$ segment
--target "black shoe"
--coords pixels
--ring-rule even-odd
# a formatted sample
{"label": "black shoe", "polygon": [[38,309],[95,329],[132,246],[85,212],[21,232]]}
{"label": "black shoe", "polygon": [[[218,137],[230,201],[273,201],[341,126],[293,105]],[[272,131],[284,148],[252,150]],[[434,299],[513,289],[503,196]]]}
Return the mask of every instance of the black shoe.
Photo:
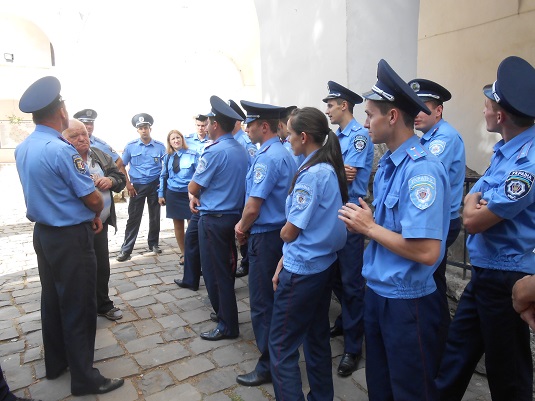
{"label": "black shoe", "polygon": [[224,334],[217,328],[214,329],[206,332],[202,332],[200,335],[201,338],[205,340],[212,341],[216,341],[224,339],[234,339],[238,337],[238,335],[228,335]]}
{"label": "black shoe", "polygon": [[192,290],[192,291],[196,291],[198,290],[198,286],[196,287],[191,286],[183,282],[183,280],[178,279],[174,279],[174,281],[178,286],[182,288],[186,288]]}
{"label": "black shoe", "polygon": [[345,377],[351,375],[357,368],[360,357],[355,354],[349,353],[343,353],[337,372],[339,376]]}
{"label": "black shoe", "polygon": [[343,335],[343,328],[339,326],[335,325],[334,326],[330,328],[330,337],[332,338]]}
{"label": "black shoe", "polygon": [[72,392],[72,394],[76,396],[80,396],[90,394],[104,394],[112,391],[120,387],[124,384],[124,379],[120,378],[111,378],[113,379],[106,378],[103,384],[94,390],[78,392]]}
{"label": "black shoe", "polygon": [[130,254],[126,253],[121,251],[117,256],[116,259],[117,261],[122,262],[128,260],[130,258]]}
{"label": "black shoe", "polygon": [[150,250],[155,254],[161,254],[162,252],[162,251],[157,245],[153,245],[155,246],[150,247]]}
{"label": "black shoe", "polygon": [[249,267],[247,266],[240,265],[236,270],[235,275],[236,278],[243,277],[249,274]]}
{"label": "black shoe", "polygon": [[219,321],[219,319],[216,313],[215,312],[211,312],[210,315],[210,319],[214,322],[218,323]]}
{"label": "black shoe", "polygon": [[244,386],[258,386],[263,384],[272,382],[272,378],[269,372],[263,374],[259,373],[255,370],[249,373],[237,376],[236,382]]}

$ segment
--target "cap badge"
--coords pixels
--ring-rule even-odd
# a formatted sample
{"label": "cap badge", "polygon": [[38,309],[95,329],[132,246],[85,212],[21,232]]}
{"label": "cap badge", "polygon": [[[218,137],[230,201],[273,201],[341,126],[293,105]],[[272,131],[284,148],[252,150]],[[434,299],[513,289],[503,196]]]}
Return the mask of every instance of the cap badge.
{"label": "cap badge", "polygon": [[414,82],[412,83],[411,84],[411,90],[412,88],[414,92],[418,92],[420,89],[420,84],[418,82]]}

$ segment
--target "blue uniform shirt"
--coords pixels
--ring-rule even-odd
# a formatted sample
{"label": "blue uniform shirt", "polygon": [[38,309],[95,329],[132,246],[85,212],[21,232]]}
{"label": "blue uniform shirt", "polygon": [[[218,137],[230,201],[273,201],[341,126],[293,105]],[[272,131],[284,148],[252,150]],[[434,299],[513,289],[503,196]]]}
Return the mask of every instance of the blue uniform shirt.
{"label": "blue uniform shirt", "polygon": [[259,215],[252,226],[250,231],[253,234],[276,230],[280,230],[286,222],[285,211],[285,201],[294,176],[297,168],[292,158],[284,149],[277,136],[267,141],[260,147],[252,166],[248,171],[246,178],[246,202],[249,197],[256,197],[264,200],[261,206]]}
{"label": "blue uniform shirt", "polygon": [[345,164],[358,169],[356,178],[353,182],[348,184],[349,201],[358,204],[358,198],[367,196],[368,185],[373,161],[374,153],[373,144],[370,140],[368,130],[363,127],[354,119],[344,128],[343,132],[339,127],[335,133],[339,139],[343,158]]}
{"label": "blue uniform shirt", "polygon": [[292,149],[290,142],[286,139],[282,142],[284,147],[289,152],[293,159],[297,167],[299,167],[303,162],[305,158],[302,154],[298,156],[295,155]]}
{"label": "blue uniform shirt", "polygon": [[60,133],[47,126],[37,125],[34,132],[19,145],[15,151],[16,164],[23,189],[27,211],[27,217],[30,221],[52,226],[60,227],[69,226],[92,221],[96,213],[88,209],[80,198],[90,194],[95,191],[95,187],[83,160],[74,147],[61,137]]}
{"label": "blue uniform shirt", "polygon": [[530,274],[535,274],[535,191],[532,187],[535,179],[535,127],[531,127],[506,143],[502,140],[496,144],[490,166],[485,173],[472,188],[471,193],[482,192],[482,198],[486,200],[490,211],[504,219],[498,223],[481,233],[468,236],[467,242],[471,263],[479,267],[499,270],[524,272]]}
{"label": "blue uniform shirt", "polygon": [[95,147],[101,150],[110,156],[115,163],[119,157],[118,153],[109,145],[104,141],[92,135],[90,138],[90,147]]}
{"label": "blue uniform shirt", "polygon": [[[419,139],[415,134],[392,153],[388,151],[380,160],[374,184],[375,223],[401,235],[405,238],[441,240],[441,255],[445,250],[445,245],[450,219],[450,193],[448,175],[443,165],[438,158],[426,151],[419,143]],[[428,266],[402,257],[392,252],[375,241],[371,241],[365,250],[362,274],[366,279],[368,286],[379,295],[388,298],[407,299],[423,297],[435,291],[436,287],[433,274],[442,258],[438,259],[434,265]]]}
{"label": "blue uniform shirt", "polygon": [[232,138],[232,134],[228,133],[222,136],[212,144],[206,147],[200,159],[192,180],[202,187],[199,210],[201,215],[210,214],[241,214],[244,205],[245,187],[245,177],[247,173],[247,162],[248,154],[240,144]]}
{"label": "blue uniform shirt", "polygon": [[439,158],[444,165],[448,174],[451,187],[451,196],[452,202],[450,212],[450,220],[458,218],[461,202],[463,198],[464,184],[466,166],[465,155],[465,149],[463,140],[459,133],[447,122],[441,119],[427,132],[420,139],[421,144],[433,154]]}
{"label": "blue uniform shirt", "polygon": [[166,153],[166,149],[164,144],[156,140],[152,139],[148,144],[144,144],[140,139],[136,139],[127,144],[123,152],[123,161],[125,166],[130,163],[130,168],[128,172],[132,184],[147,184],[159,178],[162,167],[162,159]]}
{"label": "blue uniform shirt", "polygon": [[[286,211],[287,221],[302,229],[294,241],[283,244],[284,268],[290,272],[302,275],[314,274],[326,270],[336,259],[338,250],[342,249],[346,242],[347,236],[346,228],[342,221],[337,217],[338,211],[342,205],[342,201],[337,176],[331,164],[321,163],[305,169],[300,172],[292,192],[286,199]],[[306,158],[304,162],[308,161],[314,152]]]}
{"label": "blue uniform shirt", "polygon": [[[167,188],[176,192],[188,192],[188,185],[192,178],[198,164],[199,154],[193,150],[187,149],[180,149],[172,154],[166,154],[164,157],[162,171],[160,177],[160,184],[158,190],[158,197],[164,197],[163,189],[165,176],[167,175]],[[176,154],[180,157],[179,162],[180,170],[176,174],[173,169],[173,161]]]}
{"label": "blue uniform shirt", "polygon": [[248,166],[250,167],[252,164],[258,150],[258,149],[255,144],[253,144],[247,134],[241,129],[235,134],[234,135],[234,139],[238,141],[246,150],[249,156]]}
{"label": "blue uniform shirt", "polygon": [[186,142],[188,146],[188,149],[195,151],[201,155],[205,148],[205,147],[211,143],[211,141],[209,138],[208,133],[206,134],[204,139],[200,139],[197,133],[191,133],[193,134],[186,135],[185,138]]}

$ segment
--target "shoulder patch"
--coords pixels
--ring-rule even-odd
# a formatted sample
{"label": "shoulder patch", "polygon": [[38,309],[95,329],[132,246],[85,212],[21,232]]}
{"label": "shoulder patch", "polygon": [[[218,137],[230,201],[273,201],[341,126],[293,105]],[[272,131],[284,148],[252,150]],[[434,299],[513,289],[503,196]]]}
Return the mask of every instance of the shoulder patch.
{"label": "shoulder patch", "polygon": [[366,148],[368,139],[367,138],[366,136],[362,135],[356,135],[353,143],[355,150],[360,153],[361,152]]}
{"label": "shoulder patch", "polygon": [[419,175],[412,178],[408,181],[411,202],[420,210],[424,210],[431,206],[436,198],[436,180],[433,176],[427,175]]}
{"label": "shoulder patch", "polygon": [[202,156],[199,160],[198,165],[195,172],[196,174],[200,174],[206,170],[206,162],[204,158]]}
{"label": "shoulder patch", "polygon": [[256,147],[252,146],[250,148],[249,146],[247,150],[250,156],[250,157],[254,157],[256,155],[257,149]]}
{"label": "shoulder patch", "polygon": [[253,173],[254,179],[254,184],[258,184],[263,181],[266,176],[267,172],[267,165],[262,163],[256,163],[254,167],[254,175]]}
{"label": "shoulder patch", "polygon": [[443,153],[445,149],[446,145],[446,142],[442,140],[438,139],[434,140],[429,143],[429,150],[433,155],[437,156]]}
{"label": "shoulder patch", "polygon": [[299,184],[294,188],[293,199],[297,209],[302,210],[306,209],[311,202],[313,194],[312,188],[310,186],[303,184]]}
{"label": "shoulder patch", "polygon": [[72,156],[74,166],[80,174],[86,174],[86,168],[85,164],[83,160],[79,154],[76,154]]}
{"label": "shoulder patch", "polygon": [[515,201],[520,199],[529,193],[534,181],[534,175],[529,172],[520,170],[516,170],[510,172],[506,180],[505,185],[505,193],[508,199]]}

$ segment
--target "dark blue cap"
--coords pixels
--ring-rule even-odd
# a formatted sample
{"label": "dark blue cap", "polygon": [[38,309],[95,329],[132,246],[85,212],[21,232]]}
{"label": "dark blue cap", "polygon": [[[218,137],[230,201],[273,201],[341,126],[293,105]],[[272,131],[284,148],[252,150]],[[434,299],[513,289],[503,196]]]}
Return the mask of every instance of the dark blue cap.
{"label": "dark blue cap", "polygon": [[339,84],[333,81],[328,81],[328,88],[329,94],[323,100],[323,102],[327,103],[329,99],[334,99],[339,98],[345,100],[354,105],[362,103],[363,101],[362,97],[359,95]]}
{"label": "dark blue cap", "polygon": [[208,118],[209,117],[205,114],[198,114],[194,116],[194,119],[202,122],[206,121]]}
{"label": "dark blue cap", "polygon": [[97,117],[97,113],[95,110],[89,109],[85,109],[75,113],[73,117],[78,120],[82,122],[93,122]]}
{"label": "dark blue cap", "polygon": [[522,58],[514,56],[510,56],[503,60],[498,67],[497,76],[497,80],[491,85],[486,85],[483,89],[484,94],[490,99],[496,102],[507,111],[511,113],[522,117],[535,118],[535,70],[532,65]]}
{"label": "dark blue cap", "polygon": [[378,62],[377,75],[377,81],[370,92],[363,94],[363,98],[376,101],[387,101],[392,103],[397,107],[415,118],[421,110],[430,116],[431,112],[423,102],[409,86],[406,82],[405,83],[383,58]]}
{"label": "dark blue cap", "polygon": [[206,115],[209,117],[213,117],[222,116],[229,119],[243,121],[242,117],[232,109],[232,107],[217,96],[214,95],[210,97],[211,111]]}
{"label": "dark blue cap", "polygon": [[19,109],[25,113],[32,113],[37,112],[45,108],[55,102],[61,102],[62,100],[60,93],[61,85],[58,79],[52,76],[48,76],[40,79],[35,82],[29,87],[26,89],[19,102]]}
{"label": "dark blue cap", "polygon": [[408,85],[412,88],[419,98],[421,98],[424,102],[430,100],[434,100],[440,103],[442,103],[451,99],[451,93],[445,88],[439,84],[430,80],[424,79],[414,79],[409,81]]}
{"label": "dark blue cap", "polygon": [[154,120],[152,116],[146,113],[140,113],[135,115],[132,119],[132,125],[137,128],[141,125],[148,124],[149,126],[153,126]]}
{"label": "dark blue cap", "polygon": [[285,107],[276,106],[267,104],[263,104],[242,100],[240,102],[242,106],[247,112],[247,116],[245,122],[247,124],[259,119],[268,120],[275,119],[279,119],[281,115],[285,113],[286,109]]}
{"label": "dark blue cap", "polygon": [[228,103],[231,108],[242,117],[242,121],[243,120],[247,119],[245,114],[238,104],[231,99],[229,99]]}

